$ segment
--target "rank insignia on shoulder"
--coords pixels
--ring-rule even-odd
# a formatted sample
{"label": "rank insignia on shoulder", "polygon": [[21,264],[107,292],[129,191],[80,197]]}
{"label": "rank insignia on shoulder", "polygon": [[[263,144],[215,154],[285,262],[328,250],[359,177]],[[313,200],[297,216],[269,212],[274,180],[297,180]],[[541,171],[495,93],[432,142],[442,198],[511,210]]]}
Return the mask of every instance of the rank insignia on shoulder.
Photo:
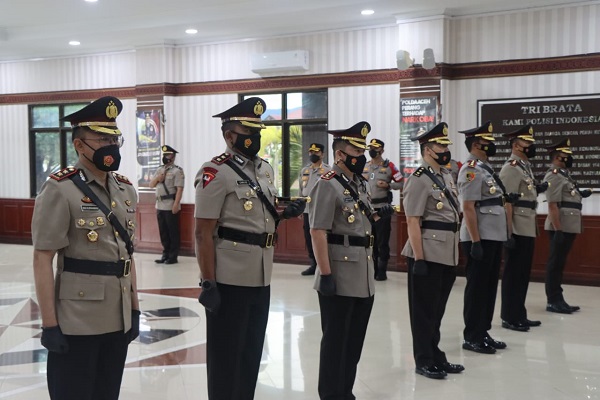
{"label": "rank insignia on shoulder", "polygon": [[466,179],[469,183],[470,182],[474,180],[476,175],[475,172],[470,171],[466,173]]}
{"label": "rank insignia on shoulder", "polygon": [[555,168],[555,169],[552,170],[553,175],[554,174],[556,174],[560,171],[559,170]]}
{"label": "rank insignia on shoulder", "polygon": [[50,175],[51,178],[57,181],[61,181],[70,176],[74,174],[78,171],[75,167],[68,167],[66,168],[61,170],[57,172]]}
{"label": "rank insignia on shoulder", "polygon": [[470,160],[467,164],[469,167],[474,168],[477,166],[477,160],[475,159],[471,159],[473,160]]}
{"label": "rank insignia on shoulder", "polygon": [[510,165],[514,167],[515,166],[517,166],[518,162],[516,159],[515,160],[511,160],[510,163]]}
{"label": "rank insignia on shoulder", "polygon": [[327,180],[331,180],[336,174],[335,171],[332,170],[321,176],[321,179]]}
{"label": "rank insignia on shoulder", "polygon": [[132,185],[128,178],[123,175],[112,172],[113,175],[116,180],[123,183],[130,185]]}
{"label": "rank insignia on shoulder", "polygon": [[231,158],[231,154],[225,153],[222,154],[213,158],[212,161],[214,163],[218,165],[220,165],[222,164],[230,158]]}
{"label": "rank insignia on shoulder", "polygon": [[425,169],[426,168],[421,167],[417,169],[413,174],[414,176],[419,177],[421,176]]}

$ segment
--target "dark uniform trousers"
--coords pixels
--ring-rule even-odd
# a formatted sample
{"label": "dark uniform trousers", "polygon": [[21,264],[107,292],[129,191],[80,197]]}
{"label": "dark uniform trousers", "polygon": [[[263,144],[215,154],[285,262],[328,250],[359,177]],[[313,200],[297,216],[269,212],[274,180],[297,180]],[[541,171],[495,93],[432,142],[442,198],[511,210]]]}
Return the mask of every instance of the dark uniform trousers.
{"label": "dark uniform trousers", "polygon": [[465,324],[465,328],[463,332],[464,340],[474,342],[481,342],[491,328],[497,292],[500,266],[502,254],[503,242],[497,241],[481,240],[484,255],[482,261],[474,260],[470,255],[472,242],[462,242],[463,253],[468,255],[466,267],[466,276],[467,280],[465,290],[463,315]]}
{"label": "dark uniform trousers", "polygon": [[47,382],[51,400],[115,400],[119,398],[120,389],[129,341],[127,335],[120,331],[111,333],[98,335],[65,335],[69,345],[69,351],[65,354],[60,354],[53,352],[48,352],[47,369]]}
{"label": "dark uniform trousers", "polygon": [[318,293],[321,315],[321,323],[323,334],[321,343],[320,356],[318,391],[321,400],[355,400],[352,390],[356,376],[357,368],[366,334],[367,327],[374,301],[374,296],[365,298],[341,296],[324,296]]}
{"label": "dark uniform trousers", "polygon": [[180,248],[180,236],[179,223],[181,211],[174,215],[171,210],[157,210],[157,217],[161,242],[163,249],[162,258],[172,260],[177,259]]}
{"label": "dark uniform trousers", "polygon": [[456,278],[455,267],[427,261],[428,269],[427,275],[413,275],[414,258],[407,258],[408,272],[408,292],[409,310],[413,342],[413,350],[416,366],[420,367],[444,364],[447,360],[445,354],[438,346],[441,338],[440,329],[447,302]]}
{"label": "dark uniform trousers", "polygon": [[502,280],[501,292],[502,296],[501,315],[502,320],[512,323],[524,322],[527,318],[527,312],[525,304],[529,283],[534,252],[535,238],[513,234],[515,245],[515,249],[506,249],[505,256],[504,270]]}
{"label": "dark uniform trousers", "polygon": [[373,258],[375,266],[376,273],[379,266],[386,267],[390,257],[390,250],[389,243],[391,231],[391,216],[387,217],[381,218],[373,223],[372,226],[374,237]]}
{"label": "dark uniform trousers", "polygon": [[306,245],[308,252],[309,257],[311,261],[311,266],[315,266],[317,265],[312,245],[312,239],[310,233],[310,225],[308,215],[308,213],[304,213],[303,216],[303,222],[304,236]]}
{"label": "dark uniform trousers", "polygon": [[563,295],[562,294],[563,290],[561,286],[563,276],[563,272],[565,267],[568,255],[576,237],[576,233],[564,233],[564,242],[560,243],[556,243],[554,239],[555,235],[555,231],[548,231],[550,238],[550,252],[546,267],[545,289],[548,303],[554,303],[564,301]]}
{"label": "dark uniform trousers", "polygon": [[221,304],[217,314],[206,311],[207,347],[207,374],[208,396],[210,400],[252,400],[254,396],[263,348],[268,317],[270,298],[270,286],[262,287],[247,287],[218,284],[218,288],[221,296]]}

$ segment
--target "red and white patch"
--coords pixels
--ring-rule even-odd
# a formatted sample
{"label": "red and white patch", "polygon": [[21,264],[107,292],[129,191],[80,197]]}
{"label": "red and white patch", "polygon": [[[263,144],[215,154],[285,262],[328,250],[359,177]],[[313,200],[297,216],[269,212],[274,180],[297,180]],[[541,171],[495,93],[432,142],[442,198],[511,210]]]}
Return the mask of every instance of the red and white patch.
{"label": "red and white patch", "polygon": [[114,158],[110,155],[108,155],[104,157],[103,162],[105,166],[110,167],[114,162]]}
{"label": "red and white patch", "polygon": [[215,177],[218,171],[219,170],[209,167],[205,167],[203,172],[202,181],[203,188],[205,188]]}

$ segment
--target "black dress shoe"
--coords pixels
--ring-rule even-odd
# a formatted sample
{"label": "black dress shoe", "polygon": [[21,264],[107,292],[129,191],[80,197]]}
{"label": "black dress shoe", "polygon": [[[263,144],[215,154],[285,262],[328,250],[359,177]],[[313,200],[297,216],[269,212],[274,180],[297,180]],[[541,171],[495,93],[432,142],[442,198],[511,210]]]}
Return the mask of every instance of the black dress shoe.
{"label": "black dress shoe", "polygon": [[446,362],[444,363],[437,366],[437,367],[447,373],[449,373],[453,374],[462,372],[465,369],[463,365],[458,364],[454,364]]}
{"label": "black dress shoe", "polygon": [[383,281],[387,280],[387,275],[385,270],[381,271],[378,271],[375,276],[375,280],[378,281]]}
{"label": "black dress shoe", "polygon": [[526,319],[521,323],[530,327],[536,327],[541,325],[541,321],[536,320],[532,320]]}
{"label": "black dress shoe", "polygon": [[558,302],[556,303],[548,303],[546,307],[546,311],[557,313],[566,314],[571,314],[573,311],[571,307],[567,304],[564,302]]}
{"label": "black dress shoe", "polygon": [[484,343],[495,349],[505,349],[507,346],[505,342],[496,340],[491,337],[492,336],[487,335],[484,339]]}
{"label": "black dress shoe", "polygon": [[301,275],[305,276],[314,275],[316,270],[316,266],[311,266],[305,270],[301,272]]}
{"label": "black dress shoe", "polygon": [[159,259],[156,259],[154,262],[158,264],[160,264],[165,263],[166,259],[167,258],[163,258]]}
{"label": "black dress shoe", "polygon": [[496,349],[484,341],[478,342],[476,342],[464,341],[462,347],[464,349],[484,354],[494,354],[496,351]]}
{"label": "black dress shoe", "polygon": [[567,303],[564,301],[563,300],[564,305],[570,309],[571,309],[572,312],[575,312],[580,310],[580,307],[578,306],[571,306]]}
{"label": "black dress shoe", "polygon": [[529,331],[529,325],[527,325],[523,322],[519,322],[513,323],[506,321],[502,321],[502,327],[508,329],[516,331],[525,332]]}
{"label": "black dress shoe", "polygon": [[168,259],[163,263],[168,264],[174,264],[178,263],[178,260],[176,259]]}
{"label": "black dress shoe", "polygon": [[445,371],[434,365],[430,366],[416,367],[415,372],[428,378],[435,379],[443,379],[448,375]]}

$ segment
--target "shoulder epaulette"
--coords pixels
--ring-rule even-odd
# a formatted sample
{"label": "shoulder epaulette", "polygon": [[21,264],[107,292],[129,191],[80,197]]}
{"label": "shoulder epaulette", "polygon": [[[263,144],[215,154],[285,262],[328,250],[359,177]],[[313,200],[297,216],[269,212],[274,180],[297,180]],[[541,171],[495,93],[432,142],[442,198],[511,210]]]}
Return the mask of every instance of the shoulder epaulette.
{"label": "shoulder epaulette", "polygon": [[425,169],[424,167],[421,167],[417,169],[413,174],[415,176],[420,177],[422,173],[423,173]]}
{"label": "shoulder epaulette", "polygon": [[514,167],[517,166],[518,162],[516,159],[514,159],[510,161],[509,164]]}
{"label": "shoulder epaulette", "polygon": [[477,165],[477,160],[475,159],[471,159],[473,160],[470,160],[467,164],[468,167],[475,168]]}
{"label": "shoulder epaulette", "polygon": [[383,162],[382,166],[384,167],[388,167],[390,163],[389,159],[387,159]]}
{"label": "shoulder epaulette", "polygon": [[51,178],[57,181],[61,181],[70,176],[76,173],[77,173],[78,169],[74,167],[68,167],[66,168],[61,170],[57,172],[50,175]]}
{"label": "shoulder epaulette", "polygon": [[214,163],[218,165],[220,165],[224,163],[226,161],[231,158],[231,154],[225,153],[222,154],[213,158],[212,161]]}
{"label": "shoulder epaulette", "polygon": [[321,179],[327,180],[331,180],[336,174],[336,172],[332,170],[328,172],[321,176]]}
{"label": "shoulder epaulette", "polygon": [[132,185],[128,178],[123,175],[117,174],[119,173],[112,172],[113,175],[116,180],[123,183],[130,185]]}

